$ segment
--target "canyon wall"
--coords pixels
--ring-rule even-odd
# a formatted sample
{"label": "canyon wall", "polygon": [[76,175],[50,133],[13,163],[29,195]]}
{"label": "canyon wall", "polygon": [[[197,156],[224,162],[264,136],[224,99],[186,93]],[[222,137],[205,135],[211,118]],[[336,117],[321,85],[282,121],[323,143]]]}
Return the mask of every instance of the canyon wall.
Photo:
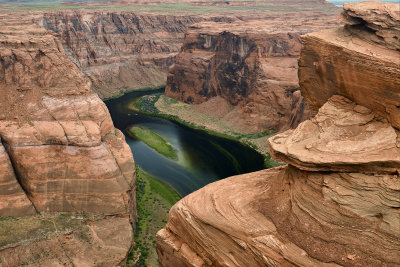
{"label": "canyon wall", "polygon": [[[113,96],[123,91],[128,90],[165,85],[168,67],[173,64],[176,55],[181,45],[183,35],[189,25],[206,19],[201,16],[189,15],[185,16],[175,15],[156,15],[127,12],[112,12],[66,11],[45,13],[39,24],[57,33],[67,53],[91,81],[97,93],[103,98]],[[208,19],[230,21],[230,18],[210,17]]]}
{"label": "canyon wall", "polygon": [[315,0],[299,1],[295,0],[273,1],[229,1],[225,2],[205,1],[159,1],[149,0],[141,1],[86,2],[81,4],[83,9],[89,6],[92,10],[87,9],[59,11],[50,11],[35,19],[36,23],[45,28],[57,33],[67,54],[71,59],[91,81],[94,89],[102,99],[118,95],[125,91],[160,86],[166,84],[168,69],[175,61],[175,56],[180,50],[184,34],[189,26],[202,21],[225,22],[259,20],[275,20],[283,17],[294,22],[299,18],[310,18],[302,23],[311,24],[318,17],[328,17],[332,18],[336,15],[337,8],[333,5],[324,1]]}
{"label": "canyon wall", "polygon": [[165,95],[188,103],[199,104],[214,98],[219,99],[218,105],[225,100],[233,108],[224,116],[223,120],[244,131],[253,132],[259,132],[267,130],[279,130],[296,127],[300,122],[309,117],[309,110],[300,93],[297,74],[298,70],[297,60],[300,54],[301,45],[300,34],[316,30],[329,28],[338,25],[331,15],[323,18],[309,18],[301,15],[293,18],[287,17],[238,23],[217,23],[203,22],[190,27],[185,35],[184,43],[174,65],[168,74],[167,85]]}
{"label": "canyon wall", "polygon": [[[379,43],[364,38],[373,33],[365,28],[365,21],[382,25],[390,31],[397,31],[396,25],[400,23],[399,5],[374,2],[344,5],[343,17],[353,17],[352,24],[329,32],[323,31],[302,36],[304,47],[301,52],[299,74],[301,91],[314,112],[314,117],[301,123],[296,129],[277,134],[268,140],[271,154],[276,160],[285,161],[288,165],[225,179],[208,185],[184,198],[171,209],[167,225],[157,235],[157,249],[161,266],[398,266],[400,262],[400,132],[393,111],[400,106],[400,87],[392,84],[399,85],[400,69],[400,52],[392,45],[378,37]],[[346,58],[350,67],[354,64],[363,69],[374,68],[375,73],[369,72],[368,82],[371,87],[366,86],[365,75],[356,68],[348,68],[343,63]],[[354,20],[361,24],[354,33]],[[386,113],[382,112],[381,106],[388,107]],[[362,50],[367,41],[369,50]],[[384,87],[374,87],[380,84]]]}
{"label": "canyon wall", "polygon": [[[135,219],[135,173],[134,162],[131,151],[120,131],[114,128],[111,118],[105,105],[91,89],[91,84],[65,54],[61,43],[52,32],[32,26],[32,22],[21,17],[3,19],[0,34],[0,114],[0,213],[0,217],[33,215],[37,212],[51,213],[56,212],[69,212],[108,215],[111,224],[114,219],[124,229],[126,238],[130,240],[123,250],[110,264],[122,261],[126,256],[133,238],[133,229],[131,224]],[[8,253],[0,249],[0,253]],[[111,217],[116,215],[121,218]]]}

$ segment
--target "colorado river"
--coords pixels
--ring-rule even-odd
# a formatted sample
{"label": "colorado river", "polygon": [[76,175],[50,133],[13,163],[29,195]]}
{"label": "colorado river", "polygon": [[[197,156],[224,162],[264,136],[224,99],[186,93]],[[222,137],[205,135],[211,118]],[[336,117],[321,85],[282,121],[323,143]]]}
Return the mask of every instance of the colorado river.
{"label": "colorado river", "polygon": [[[145,95],[163,92],[163,89],[153,91],[132,92],[118,98],[109,100],[105,102],[109,110],[115,126],[117,128],[124,132],[127,142],[130,146],[136,162],[142,169],[154,177],[164,182],[172,187],[180,194],[184,196],[210,183],[229,176],[263,169],[263,156],[250,148],[238,142],[223,138],[211,135],[199,130],[195,130],[172,121],[136,112],[128,108],[129,104],[137,98]],[[125,130],[131,126],[144,126],[150,129],[171,144],[179,157],[175,160],[169,159],[158,153],[141,141],[135,140],[126,135]]]}

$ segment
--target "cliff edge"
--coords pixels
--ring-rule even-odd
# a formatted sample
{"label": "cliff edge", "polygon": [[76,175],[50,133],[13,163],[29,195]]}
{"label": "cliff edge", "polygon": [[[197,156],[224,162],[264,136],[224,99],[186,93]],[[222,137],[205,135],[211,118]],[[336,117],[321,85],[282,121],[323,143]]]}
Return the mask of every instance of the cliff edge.
{"label": "cliff edge", "polygon": [[[302,37],[304,46],[301,52],[299,68],[300,85],[302,93],[314,112],[314,117],[303,122],[295,129],[276,135],[268,140],[271,154],[275,159],[286,161],[289,165],[276,168],[228,178],[206,186],[184,198],[171,209],[167,225],[156,236],[160,266],[399,266],[400,233],[400,134],[396,118],[400,100],[399,77],[400,72],[399,51],[388,42],[374,42],[361,38],[364,27],[359,27],[356,34],[347,25],[338,29],[308,34]],[[351,16],[357,21],[380,24],[388,18],[389,14],[399,15],[399,6],[375,2],[344,5],[343,16]],[[362,19],[370,8],[374,17]],[[396,26],[386,23],[388,31],[394,31]],[[374,69],[366,75],[361,70]],[[363,51],[367,42],[369,51]],[[363,10],[362,15],[354,10]],[[400,25],[397,18],[395,25]]]}

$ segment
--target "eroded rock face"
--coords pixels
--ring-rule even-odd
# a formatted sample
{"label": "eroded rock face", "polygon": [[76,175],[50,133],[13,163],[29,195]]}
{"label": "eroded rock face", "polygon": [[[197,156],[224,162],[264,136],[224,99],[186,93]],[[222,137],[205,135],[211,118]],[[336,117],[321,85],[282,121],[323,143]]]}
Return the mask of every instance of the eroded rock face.
{"label": "eroded rock face", "polygon": [[[206,186],[184,198],[172,208],[166,228],[157,234],[157,248],[161,266],[395,266],[399,265],[400,234],[400,133],[388,103],[393,95],[380,92],[380,97],[368,98],[372,105],[363,105],[363,98],[351,97],[351,93],[340,95],[333,94],[325,100],[323,93],[319,95],[321,87],[311,87],[307,80],[300,79],[300,85],[303,89],[303,81],[308,90],[304,97],[308,101],[315,99],[323,103],[312,119],[303,122],[294,130],[289,130],[268,139],[271,154],[275,159],[286,161],[288,165],[268,170],[228,178]],[[341,35],[327,37],[326,43],[332,50],[321,50],[323,33],[311,34],[321,39],[308,39],[300,62],[312,62],[313,58],[306,57],[325,53],[317,65],[324,66],[325,61],[341,62],[337,51],[344,51],[343,47],[334,44],[331,40],[340,40]],[[306,74],[317,79],[323,79],[333,88],[344,88],[335,77],[304,64],[299,67],[304,79]],[[359,88],[354,83],[351,89],[360,96],[372,92],[362,81],[365,75],[356,70],[347,70],[346,75],[361,82]],[[390,74],[399,71],[400,64],[391,62],[381,63],[382,67],[392,68],[392,72],[386,73],[389,87],[392,83]],[[378,72],[369,76],[370,81],[385,82],[378,79],[384,72]],[[356,55],[357,48],[350,46],[342,56]],[[331,65],[330,73],[339,72],[343,65]],[[387,114],[381,114],[381,106],[389,107]],[[340,34],[343,29],[330,32]],[[376,2],[371,4],[374,9]]]}
{"label": "eroded rock face", "polygon": [[[3,96],[0,100],[0,135],[3,146],[1,146],[3,162],[9,171],[2,179],[10,183],[10,179],[20,184],[37,212],[75,212],[135,215],[135,184],[134,163],[131,152],[121,132],[115,129],[105,105],[96,94],[91,91],[89,81],[85,79],[77,67],[67,58],[60,43],[52,33],[32,26],[30,21],[25,26],[22,19],[21,26],[9,20],[10,26],[2,27],[0,43],[0,90]],[[26,196],[19,206],[27,211],[17,215],[31,214],[33,208],[27,209]],[[7,162],[8,156],[11,161],[13,170]],[[3,217],[13,215],[4,213]],[[3,194],[10,194],[3,190]]]}
{"label": "eroded rock face", "polygon": [[[166,229],[160,231],[157,236],[157,247],[161,266],[364,266],[395,265],[400,263],[397,252],[400,247],[398,230],[400,213],[394,208],[400,205],[398,194],[400,189],[399,176],[387,175],[378,176],[356,173],[335,173],[305,172],[293,167],[280,167],[225,179],[209,185],[183,199],[175,205],[171,211]],[[382,199],[378,195],[383,192],[386,197]]]}
{"label": "eroded rock face", "polygon": [[275,158],[288,163],[301,169],[313,171],[340,171],[379,172],[394,173],[400,169],[400,133],[383,118],[365,107],[358,105],[343,97],[335,95],[328,100],[319,110],[318,114],[313,118],[302,123],[294,130],[290,130],[274,136],[269,139],[270,150]]}
{"label": "eroded rock face", "polygon": [[377,2],[374,3],[368,2],[362,3],[346,3],[342,6],[344,10],[341,15],[342,20],[346,23],[346,29],[350,31],[359,38],[387,47],[389,49],[400,50],[400,25],[400,12],[398,6],[394,3],[384,3],[384,4]]}
{"label": "eroded rock face", "polygon": [[28,198],[18,182],[16,177],[10,160],[8,155],[0,141],[0,143],[0,205],[0,217],[30,215],[36,212],[32,204]]}
{"label": "eroded rock face", "polygon": [[[391,32],[395,36],[399,37],[400,12],[397,4],[375,3],[348,4],[344,6],[343,17],[351,16],[359,24],[352,23],[343,28],[329,30],[308,34],[302,37],[304,48],[301,53],[299,63],[299,77],[302,94],[306,99],[315,116],[319,108],[334,94],[342,95],[357,103],[374,110],[377,113],[391,122],[395,128],[400,129],[400,71],[399,67],[400,61],[400,54],[398,48],[391,43],[400,44],[394,37],[388,41],[380,36],[382,32],[377,27],[382,27],[382,31]],[[367,27],[374,30],[372,35],[371,30],[366,30]]]}
{"label": "eroded rock face", "polygon": [[247,131],[281,130],[294,127],[309,116],[308,108],[300,94],[297,75],[297,61],[301,47],[300,34],[314,29],[328,28],[337,24],[332,22],[315,19],[311,22],[308,18],[299,17],[295,22],[289,19],[284,22],[278,19],[225,24],[204,22],[190,27],[186,33],[182,49],[168,75],[165,95],[188,103],[199,104],[218,96],[227,100],[230,105],[240,107],[239,115],[226,117],[234,117],[233,124],[240,125]]}
{"label": "eroded rock face", "polygon": [[[47,29],[58,33],[67,53],[71,58],[89,78],[100,97],[108,97],[116,95],[121,91],[165,85],[168,67],[173,64],[176,54],[180,48],[184,32],[189,25],[207,19],[214,19],[200,16],[189,15],[185,16],[175,15],[161,15],[139,14],[131,12],[101,12],[79,11],[69,11],[65,12],[44,13],[43,20],[39,23]],[[230,18],[217,18],[215,20],[233,20]]]}

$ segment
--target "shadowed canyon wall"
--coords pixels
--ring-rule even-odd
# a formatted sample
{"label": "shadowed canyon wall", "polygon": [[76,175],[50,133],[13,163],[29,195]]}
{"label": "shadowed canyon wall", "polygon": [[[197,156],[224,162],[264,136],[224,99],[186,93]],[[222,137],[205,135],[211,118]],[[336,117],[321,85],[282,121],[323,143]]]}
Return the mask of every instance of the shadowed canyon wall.
{"label": "shadowed canyon wall", "polygon": [[[225,101],[232,107],[230,111],[224,115],[223,120],[245,131],[258,132],[269,130],[280,130],[296,127],[300,122],[309,117],[309,110],[300,93],[297,72],[301,45],[300,34],[321,29],[333,27],[339,25],[332,15],[321,18],[309,18],[300,16],[295,18],[279,18],[246,22],[222,23],[203,22],[190,27],[186,34],[181,52],[177,55],[176,62],[169,72],[165,95],[188,103],[197,104],[203,103],[213,99],[212,103],[220,105]],[[210,107],[210,110],[215,109],[215,113],[219,112],[217,107]]]}
{"label": "shadowed canyon wall", "polygon": [[[93,233],[104,232],[104,236],[98,233],[98,250],[87,250],[88,256],[86,261],[75,259],[78,255],[78,250],[88,249],[87,244],[76,243],[72,240],[68,241],[71,246],[66,252],[60,247],[62,242],[57,240],[41,243],[44,247],[53,246],[56,255],[47,255],[52,265],[57,263],[57,253],[68,253],[73,262],[91,264],[98,254],[106,253],[111,237],[122,242],[115,247],[115,255],[109,255],[96,260],[109,266],[118,264],[125,259],[133,240],[133,229],[131,224],[135,219],[135,173],[134,162],[131,151],[120,131],[114,128],[111,118],[105,105],[91,89],[91,84],[65,54],[61,43],[52,32],[32,26],[32,22],[17,16],[14,20],[4,20],[0,32],[0,123],[0,217],[30,215],[40,212],[44,213],[67,212],[108,215],[106,219],[93,222],[90,229]],[[33,247],[28,245],[14,250],[0,250],[1,263],[13,266],[23,264],[23,257],[9,257],[7,253],[24,255]],[[114,223],[119,225],[121,234],[102,226]]]}
{"label": "shadowed canyon wall", "polygon": [[[344,5],[343,17],[352,21],[343,28],[307,34],[301,37],[304,44],[299,61],[299,76],[301,91],[315,114],[312,118],[301,123],[296,129],[277,134],[268,140],[271,156],[280,161],[286,161],[288,165],[225,179],[208,185],[184,198],[171,209],[167,226],[157,234],[157,249],[161,266],[396,266],[400,264],[399,252],[400,248],[400,134],[395,115],[400,103],[400,70],[400,53],[391,40],[399,34],[400,13],[398,5],[375,2]],[[375,29],[376,37],[367,28],[372,25],[379,25],[380,29]],[[359,69],[370,71],[367,77]],[[386,112],[382,112],[382,106],[387,107]]]}

